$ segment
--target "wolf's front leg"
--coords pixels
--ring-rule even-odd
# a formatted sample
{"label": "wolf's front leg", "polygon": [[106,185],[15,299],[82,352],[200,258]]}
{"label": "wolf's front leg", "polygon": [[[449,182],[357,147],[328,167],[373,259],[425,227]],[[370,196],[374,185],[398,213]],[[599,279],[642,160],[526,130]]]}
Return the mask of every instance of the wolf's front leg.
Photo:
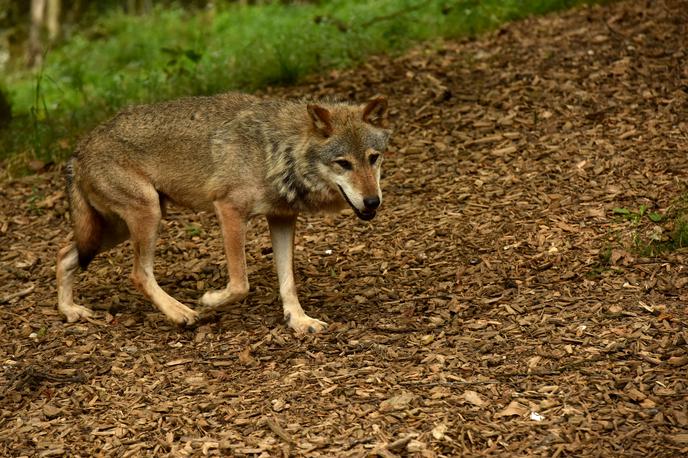
{"label": "wolf's front leg", "polygon": [[297,295],[293,271],[293,251],[296,217],[276,217],[272,216],[267,218],[270,229],[274,257],[276,265],[280,287],[280,293],[283,304],[284,317],[289,327],[298,332],[318,332],[326,328],[327,323],[307,316],[300,305]]}
{"label": "wolf's front leg", "polygon": [[210,307],[218,307],[243,300],[248,294],[249,286],[246,270],[245,249],[246,217],[229,203],[219,201],[214,204],[221,227],[229,277],[228,286],[222,290],[206,292],[201,299],[202,305]]}

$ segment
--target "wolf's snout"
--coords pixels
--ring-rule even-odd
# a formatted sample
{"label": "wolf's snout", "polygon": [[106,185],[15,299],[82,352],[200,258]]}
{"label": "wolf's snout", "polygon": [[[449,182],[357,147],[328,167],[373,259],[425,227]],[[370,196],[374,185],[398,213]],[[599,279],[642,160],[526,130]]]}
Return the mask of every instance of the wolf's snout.
{"label": "wolf's snout", "polygon": [[364,205],[366,210],[370,211],[371,210],[375,210],[379,207],[380,203],[380,200],[378,196],[373,196],[369,197],[365,197],[363,200]]}

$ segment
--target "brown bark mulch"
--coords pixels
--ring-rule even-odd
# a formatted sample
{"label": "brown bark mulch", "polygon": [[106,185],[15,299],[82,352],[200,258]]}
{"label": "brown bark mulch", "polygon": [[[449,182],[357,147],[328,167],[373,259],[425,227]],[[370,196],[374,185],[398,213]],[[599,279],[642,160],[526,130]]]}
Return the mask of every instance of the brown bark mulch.
{"label": "brown bark mulch", "polygon": [[[424,45],[398,58],[379,57],[354,70],[334,72],[298,87],[270,91],[285,96],[330,95],[361,100],[380,91],[390,96],[396,136],[385,164],[383,209],[369,225],[351,215],[302,218],[298,227],[296,262],[300,296],[306,311],[333,324],[321,335],[295,336],[284,327],[265,223],[258,220],[251,226],[247,251],[252,294],[216,320],[186,331],[169,325],[128,282],[131,257],[128,245],[99,257],[77,281],[77,301],[101,309],[95,320],[65,325],[55,310],[54,258],[68,234],[62,176],[54,170],[3,184],[0,196],[0,456],[481,456],[679,456],[688,454],[688,275],[686,250],[645,257],[633,243],[648,226],[655,232],[670,229],[625,217],[614,208],[666,213],[676,198],[686,192],[688,156],[688,1],[626,1],[513,23],[479,40]],[[162,230],[155,273],[163,287],[179,299],[194,305],[206,289],[222,287],[226,276],[219,230],[214,216],[172,209]]]}

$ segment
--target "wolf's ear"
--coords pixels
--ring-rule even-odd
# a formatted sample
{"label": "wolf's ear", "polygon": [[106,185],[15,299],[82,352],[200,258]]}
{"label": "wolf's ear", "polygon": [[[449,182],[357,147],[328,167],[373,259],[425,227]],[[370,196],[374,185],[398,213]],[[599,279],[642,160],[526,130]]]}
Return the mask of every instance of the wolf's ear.
{"label": "wolf's ear", "polygon": [[379,94],[371,99],[364,108],[362,118],[364,122],[371,124],[377,127],[387,127],[387,121],[388,105],[387,98]]}
{"label": "wolf's ear", "polygon": [[328,137],[332,135],[333,131],[330,112],[325,108],[319,105],[313,104],[307,104],[307,110],[316,131],[317,131],[325,137]]}

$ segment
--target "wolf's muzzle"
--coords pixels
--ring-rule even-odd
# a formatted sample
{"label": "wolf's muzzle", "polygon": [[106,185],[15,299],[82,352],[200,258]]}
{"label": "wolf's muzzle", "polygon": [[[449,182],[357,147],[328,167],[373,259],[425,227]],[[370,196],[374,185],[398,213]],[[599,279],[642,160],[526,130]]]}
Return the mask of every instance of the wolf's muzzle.
{"label": "wolf's muzzle", "polygon": [[367,211],[372,211],[376,210],[379,206],[380,205],[380,201],[379,197],[375,196],[371,196],[373,197],[365,197],[363,200],[364,205]]}
{"label": "wolf's muzzle", "polygon": [[374,210],[367,210],[362,212],[357,210],[355,207],[354,210],[358,217],[363,220],[366,221],[372,220],[376,215],[376,211]]}
{"label": "wolf's muzzle", "polygon": [[376,210],[380,204],[380,199],[376,196],[373,198],[370,197],[364,198],[364,204],[366,208],[361,211],[351,202],[341,186],[338,186],[341,193],[345,200],[350,206],[358,217],[363,220],[366,221],[372,220],[376,215]]}

